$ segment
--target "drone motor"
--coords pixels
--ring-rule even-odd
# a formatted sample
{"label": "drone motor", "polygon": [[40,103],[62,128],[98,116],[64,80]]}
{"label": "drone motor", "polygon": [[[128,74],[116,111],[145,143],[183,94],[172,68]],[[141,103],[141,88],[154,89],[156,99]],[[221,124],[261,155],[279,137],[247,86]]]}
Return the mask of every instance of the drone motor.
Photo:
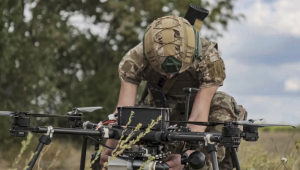
{"label": "drone motor", "polygon": [[78,114],[68,114],[74,117],[68,117],[68,119],[67,123],[70,128],[76,128],[81,127],[83,122],[82,119],[82,114],[80,113],[76,113]]}
{"label": "drone motor", "polygon": [[25,128],[25,129],[30,127],[30,119],[29,117],[21,116],[13,116],[12,125],[12,129],[10,129],[10,132],[12,136],[17,137],[26,137],[28,135],[28,131],[22,130],[24,131],[20,130],[17,130],[17,128]]}
{"label": "drone motor", "polygon": [[14,126],[25,127],[30,127],[30,118],[28,117],[18,116],[14,116],[13,119],[13,124]]}

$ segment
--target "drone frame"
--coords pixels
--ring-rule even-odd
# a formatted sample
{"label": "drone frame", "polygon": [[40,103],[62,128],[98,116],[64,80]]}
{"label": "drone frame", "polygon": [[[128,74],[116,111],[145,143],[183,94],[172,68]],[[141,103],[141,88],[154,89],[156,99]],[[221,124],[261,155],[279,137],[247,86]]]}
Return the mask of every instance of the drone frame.
{"label": "drone frame", "polygon": [[[185,126],[180,129],[182,131],[168,131],[167,128],[156,131],[151,131],[142,138],[143,141],[158,142],[188,141],[202,141],[205,145],[207,152],[210,153],[212,160],[212,165],[214,170],[219,170],[216,152],[216,148],[215,144],[219,143],[227,148],[231,149],[233,160],[236,170],[241,170],[236,152],[236,149],[239,147],[241,138],[247,141],[258,141],[258,128],[265,126],[262,124],[253,124],[254,120],[250,120],[248,121],[226,122],[196,122],[182,121],[176,123],[185,123]],[[10,132],[13,136],[24,137],[30,132],[37,133],[46,133],[39,138],[39,143],[36,148],[35,153],[31,161],[29,162],[27,170],[32,170],[39,155],[44,145],[50,144],[52,140],[53,134],[58,134],[79,135],[83,137],[81,152],[80,170],[84,170],[85,165],[87,142],[89,138],[97,142],[95,146],[100,144],[103,145],[91,136],[103,138],[120,139],[122,135],[126,138],[133,130],[124,129],[119,126],[108,128],[110,127],[103,126],[94,130],[97,125],[88,121],[84,122],[78,119],[74,119],[74,115],[80,116],[77,118],[82,118],[82,116],[77,113],[77,109],[74,109],[75,113],[67,115],[73,118],[68,120],[71,121],[79,121],[81,125],[83,125],[84,129],[78,129],[78,122],[76,124],[76,126],[70,126],[72,128],[63,128],[59,127],[55,128],[51,126],[45,127],[31,127],[29,117],[24,114],[13,115],[14,119]],[[210,126],[223,125],[222,132],[190,132],[187,123],[205,126]],[[192,90],[196,91],[199,89],[193,88],[184,88],[186,95],[186,107],[185,114],[188,115],[189,109],[189,102]],[[132,139],[136,138],[141,133],[145,132],[145,130],[134,131],[134,135],[130,137]],[[243,131],[240,131],[238,125],[244,125]],[[272,124],[267,126],[278,126],[273,124]],[[22,120],[20,124],[17,120]],[[166,122],[173,122],[171,121],[163,120]]]}

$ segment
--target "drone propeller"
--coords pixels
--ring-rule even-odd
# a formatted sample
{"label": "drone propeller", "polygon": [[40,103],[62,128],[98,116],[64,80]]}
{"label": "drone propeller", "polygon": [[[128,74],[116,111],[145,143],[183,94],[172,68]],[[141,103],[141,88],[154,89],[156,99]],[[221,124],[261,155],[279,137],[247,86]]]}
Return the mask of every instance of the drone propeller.
{"label": "drone propeller", "polygon": [[77,118],[81,116],[64,115],[48,114],[34,114],[26,112],[21,112],[15,111],[17,112],[9,111],[0,111],[0,116],[11,116],[9,117],[21,115],[36,117],[75,117]]}
{"label": "drone propeller", "polygon": [[257,121],[261,121],[264,119],[250,119],[248,120],[241,121],[237,121],[235,122],[242,123],[253,123]]}
{"label": "drone propeller", "polygon": [[97,107],[85,107],[73,108],[73,110],[67,113],[70,114],[75,114],[79,112],[80,113],[88,113],[92,112],[96,110],[100,110],[104,109],[104,108],[100,106],[95,106]]}
{"label": "drone propeller", "polygon": [[14,114],[14,112],[10,111],[0,111],[0,116],[13,116]]}
{"label": "drone propeller", "polygon": [[96,107],[83,107],[77,108],[76,107],[77,111],[84,112],[92,112],[96,110],[101,110],[104,108],[100,106]]}
{"label": "drone propeller", "polygon": [[25,114],[33,117],[67,117],[65,118],[72,117],[76,117],[74,118],[83,117],[81,116],[76,116],[68,115],[64,115],[50,114],[35,114],[27,113],[29,114]]}
{"label": "drone propeller", "polygon": [[[254,119],[250,119],[247,121],[233,121],[232,124],[240,125],[245,126],[259,127],[263,127],[280,126],[290,126],[294,128],[296,127],[290,125],[274,124],[254,124],[253,122],[257,121],[258,120],[262,121],[261,120],[263,119],[252,120]],[[184,123],[196,125],[203,126],[212,126],[223,125],[227,122],[205,122],[189,121],[168,121],[166,122],[175,123]]]}
{"label": "drone propeller", "polygon": [[225,124],[222,122],[204,122],[190,121],[167,121],[165,122],[176,123],[185,123],[197,125],[202,126],[215,126]]}
{"label": "drone propeller", "polygon": [[[276,124],[261,124],[247,123],[238,123],[236,124],[241,125],[245,127],[246,126],[250,127],[248,126],[256,127],[265,127],[280,126],[289,126],[295,128],[297,127],[290,125]],[[235,123],[234,121],[233,123]]]}

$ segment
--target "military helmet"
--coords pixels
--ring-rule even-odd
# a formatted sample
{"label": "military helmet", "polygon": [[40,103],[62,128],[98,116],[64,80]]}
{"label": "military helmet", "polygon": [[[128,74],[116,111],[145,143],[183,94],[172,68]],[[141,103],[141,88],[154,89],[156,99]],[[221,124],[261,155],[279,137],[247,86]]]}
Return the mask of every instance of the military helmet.
{"label": "military helmet", "polygon": [[151,23],[146,32],[143,39],[143,50],[144,56],[153,68],[156,71],[163,75],[175,74],[176,73],[181,73],[189,68],[192,64],[195,58],[202,53],[198,51],[201,50],[201,44],[199,34],[191,24],[185,19],[181,17],[173,16],[165,16],[157,19]]}

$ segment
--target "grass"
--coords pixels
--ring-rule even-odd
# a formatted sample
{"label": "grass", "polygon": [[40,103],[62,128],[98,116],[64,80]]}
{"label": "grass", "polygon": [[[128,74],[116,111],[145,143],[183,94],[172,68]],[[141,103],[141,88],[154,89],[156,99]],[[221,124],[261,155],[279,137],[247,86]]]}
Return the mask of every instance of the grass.
{"label": "grass", "polygon": [[[300,170],[300,133],[296,132],[274,132],[270,131],[266,132],[263,131],[259,133],[260,139],[256,142],[250,142],[242,141],[238,154],[242,170],[274,170],[276,169],[281,170],[289,169],[287,170]],[[51,146],[46,153],[46,148],[42,157],[40,155],[40,161],[38,160],[35,166],[34,170],[67,170],[79,169],[80,162],[81,148],[70,141],[68,142],[56,140],[55,135]],[[18,159],[19,152],[10,153],[11,157],[7,157],[5,153],[0,153],[0,169],[5,170],[9,169],[16,170],[21,170],[27,167],[28,161],[33,154],[32,153],[37,145],[38,136],[34,135],[29,143],[27,139],[27,144],[19,160]],[[91,146],[87,148],[86,169],[89,169],[90,154],[94,153],[94,148]],[[287,162],[283,164],[282,158],[286,158]],[[21,144],[24,148],[26,142]],[[14,163],[16,159],[17,156],[18,163]],[[14,151],[14,148],[10,148]],[[19,151],[23,149],[19,149]]]}
{"label": "grass", "polygon": [[[300,141],[300,133],[292,132],[294,133],[280,132],[260,132],[260,139],[256,142],[248,142],[244,141],[242,142],[239,150],[238,155],[240,159],[241,168],[244,170],[273,170],[277,169],[300,170],[300,147],[297,145]],[[282,159],[286,158],[287,162],[283,163]]]}

